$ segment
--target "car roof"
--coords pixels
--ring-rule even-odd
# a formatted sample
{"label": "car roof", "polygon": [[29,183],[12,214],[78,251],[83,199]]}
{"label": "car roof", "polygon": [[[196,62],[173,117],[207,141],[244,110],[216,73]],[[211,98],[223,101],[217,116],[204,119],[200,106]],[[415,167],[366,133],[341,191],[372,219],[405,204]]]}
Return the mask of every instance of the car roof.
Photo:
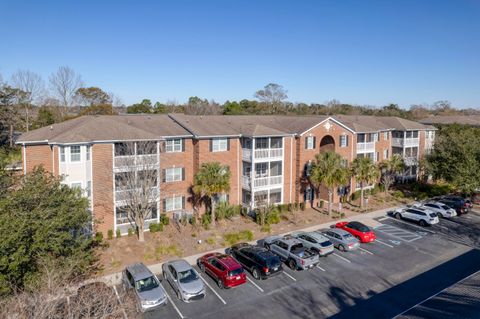
{"label": "car roof", "polygon": [[330,228],[329,231],[336,233],[342,236],[349,234],[350,234],[350,233],[342,229],[338,228]]}
{"label": "car roof", "polygon": [[291,236],[288,237],[280,238],[280,240],[288,244],[288,245],[292,245],[301,243],[300,241],[293,237],[289,237]]}
{"label": "car roof", "polygon": [[126,268],[132,276],[133,276],[134,280],[144,279],[145,278],[150,277],[154,274],[142,263],[136,263],[126,267]]}
{"label": "car roof", "polygon": [[356,221],[351,221],[346,224],[349,225],[363,226],[367,227],[366,225],[360,222]]}
{"label": "car roof", "polygon": [[227,255],[222,254],[217,256],[216,256],[221,263],[228,269],[230,270],[235,269],[241,267],[236,260],[232,257]]}
{"label": "car roof", "polygon": [[328,238],[326,238],[323,234],[318,232],[313,231],[311,232],[301,232],[301,233],[312,237],[318,240],[328,240]]}
{"label": "car roof", "polygon": [[168,262],[167,261],[167,265],[169,265],[173,266],[176,271],[179,272],[187,271],[193,268],[192,267],[187,261],[186,261],[182,259],[178,259],[180,260],[176,260]]}

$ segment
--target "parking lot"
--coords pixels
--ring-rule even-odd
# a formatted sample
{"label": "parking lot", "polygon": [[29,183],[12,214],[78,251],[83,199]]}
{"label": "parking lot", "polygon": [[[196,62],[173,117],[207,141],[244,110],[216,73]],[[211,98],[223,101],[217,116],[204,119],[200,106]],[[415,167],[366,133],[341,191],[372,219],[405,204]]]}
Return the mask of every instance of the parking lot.
{"label": "parking lot", "polygon": [[207,287],[207,295],[205,299],[187,304],[178,300],[169,284],[162,282],[169,296],[169,304],[153,312],[144,314],[144,318],[210,318],[214,317],[231,318],[314,318],[323,318],[333,316],[340,318],[363,317],[392,318],[443,289],[480,270],[479,234],[480,230],[480,214],[473,212],[449,220],[441,219],[439,224],[424,228],[412,223],[395,219],[387,215],[375,219],[377,241],[370,244],[362,244],[359,250],[343,253],[336,250],[334,254],[321,259],[318,267],[307,271],[293,271],[287,267],[276,277],[261,281],[255,280],[249,272],[247,284],[231,289],[220,289],[208,275],[199,272]]}

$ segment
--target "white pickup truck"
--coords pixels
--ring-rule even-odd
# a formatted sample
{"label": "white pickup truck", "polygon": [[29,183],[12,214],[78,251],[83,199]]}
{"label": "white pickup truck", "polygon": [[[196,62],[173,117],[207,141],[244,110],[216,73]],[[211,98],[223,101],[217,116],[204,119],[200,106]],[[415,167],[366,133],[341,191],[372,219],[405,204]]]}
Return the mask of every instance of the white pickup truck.
{"label": "white pickup truck", "polygon": [[306,269],[310,269],[316,266],[319,262],[319,256],[312,251],[303,246],[303,244],[298,240],[290,236],[283,237],[277,236],[271,236],[264,239],[264,246],[279,256],[281,260],[285,262],[290,268],[294,270],[299,269],[303,270]]}

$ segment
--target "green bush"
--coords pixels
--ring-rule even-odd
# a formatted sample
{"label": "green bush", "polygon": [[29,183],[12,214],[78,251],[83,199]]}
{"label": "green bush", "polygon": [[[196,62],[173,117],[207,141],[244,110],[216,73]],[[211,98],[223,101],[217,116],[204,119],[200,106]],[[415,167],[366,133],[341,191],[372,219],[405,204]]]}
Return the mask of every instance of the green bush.
{"label": "green bush", "polygon": [[211,223],[211,218],[210,214],[206,213],[204,214],[203,214],[201,219],[202,227],[206,230],[208,230]]}
{"label": "green bush", "polygon": [[195,215],[191,217],[189,221],[189,222],[192,226],[196,226],[197,222],[197,219]]}
{"label": "green bush", "polygon": [[241,241],[252,241],[254,237],[253,232],[249,230],[245,230],[237,233],[233,232],[234,233],[228,233],[223,236],[226,243],[230,246],[231,246]]}
{"label": "green bush", "polygon": [[159,232],[163,231],[163,224],[159,223],[152,223],[149,225],[149,229],[151,233]]}
{"label": "green bush", "polygon": [[293,204],[292,203],[288,203],[287,208],[288,211],[291,212],[293,211]]}
{"label": "green bush", "polygon": [[107,233],[107,237],[110,241],[111,240],[113,239],[113,235],[114,233],[112,229],[109,229]]}
{"label": "green bush", "polygon": [[248,217],[248,212],[249,208],[247,207],[241,207],[241,215],[245,217]]}
{"label": "green bush", "polygon": [[226,202],[222,202],[217,205],[216,210],[216,220],[230,219],[231,218],[240,214],[240,212],[241,206],[237,205],[230,205]]}
{"label": "green bush", "polygon": [[101,243],[103,240],[103,234],[102,232],[99,232],[95,233],[95,241],[99,243]]}
{"label": "green bush", "polygon": [[404,198],[404,196],[403,192],[402,192],[398,190],[397,190],[395,191],[394,191],[392,195],[396,198],[398,199],[403,198]]}
{"label": "green bush", "polygon": [[118,229],[116,231],[116,237],[119,238],[121,237],[121,231],[122,230]]}
{"label": "green bush", "polygon": [[301,211],[305,211],[306,206],[305,203],[306,202],[301,202],[300,205],[300,209]]}
{"label": "green bush", "polygon": [[165,226],[169,225],[169,220],[170,222],[169,216],[168,218],[167,214],[160,214],[160,223]]}
{"label": "green bush", "polygon": [[274,210],[269,211],[267,215],[266,224],[278,224],[280,221],[280,214],[278,210],[274,209]]}
{"label": "green bush", "polygon": [[252,241],[254,238],[253,232],[250,230],[242,230],[244,231],[240,231],[239,234],[242,239],[246,241]]}
{"label": "green bush", "polygon": [[424,200],[429,198],[429,195],[425,192],[420,192],[419,194],[418,192],[417,199],[420,200]]}
{"label": "green bush", "polygon": [[128,231],[128,237],[131,237],[132,236],[134,232],[132,228],[129,228]]}
{"label": "green bush", "polygon": [[270,233],[271,231],[271,226],[269,225],[265,225],[263,226],[262,226],[260,230],[262,231],[260,232]]}
{"label": "green bush", "polygon": [[351,199],[353,201],[354,201],[360,198],[361,194],[361,192],[359,189],[357,192],[356,190],[353,194],[352,192]]}

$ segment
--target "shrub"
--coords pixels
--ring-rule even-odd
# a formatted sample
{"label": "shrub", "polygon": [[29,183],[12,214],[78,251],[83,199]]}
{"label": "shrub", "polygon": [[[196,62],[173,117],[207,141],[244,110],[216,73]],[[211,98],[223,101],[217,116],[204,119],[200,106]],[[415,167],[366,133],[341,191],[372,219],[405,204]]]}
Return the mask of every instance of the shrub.
{"label": "shrub", "polygon": [[252,241],[254,237],[253,232],[250,230],[242,230],[244,231],[240,231],[239,234],[241,238],[247,241]]}
{"label": "shrub", "polygon": [[95,241],[99,243],[103,241],[103,234],[102,232],[98,232],[96,233],[95,234]]}
{"label": "shrub", "polygon": [[211,219],[210,214],[206,213],[204,214],[203,214],[201,219],[202,227],[206,230],[208,230],[211,223]]}
{"label": "shrub", "polygon": [[207,244],[211,245],[215,245],[216,241],[215,237],[210,237],[206,239]]}
{"label": "shrub", "polygon": [[156,246],[155,251],[156,259],[158,260],[163,256],[168,255],[177,256],[181,256],[182,252],[176,245],[172,245],[166,246],[161,245],[157,247]]}
{"label": "shrub", "polygon": [[112,229],[109,229],[107,233],[107,236],[109,240],[112,240],[113,239],[113,235],[114,233]]}
{"label": "shrub", "polygon": [[159,232],[163,230],[163,224],[159,223],[152,223],[149,225],[149,229],[151,233]]}
{"label": "shrub", "polygon": [[217,205],[216,210],[216,220],[229,219],[235,216],[240,214],[240,212],[241,206],[237,205],[230,205],[226,202],[222,202]]}
{"label": "shrub", "polygon": [[260,232],[270,233],[271,231],[271,226],[269,225],[265,225],[263,226],[262,226],[260,230],[262,231]]}
{"label": "shrub", "polygon": [[361,192],[359,189],[357,192],[356,190],[353,194],[352,192],[351,199],[353,201],[354,201],[360,198],[361,194]]}
{"label": "shrub", "polygon": [[299,209],[299,204],[300,203],[296,202],[294,204],[294,211],[298,211]]}
{"label": "shrub", "polygon": [[241,207],[241,215],[245,217],[248,217],[248,209],[250,208],[246,207]]}
{"label": "shrub", "polygon": [[319,202],[319,207],[322,208],[324,207],[324,202],[325,201],[321,200]]}
{"label": "shrub", "polygon": [[270,211],[267,214],[266,224],[278,224],[280,221],[280,214],[278,210],[274,209]]}
{"label": "shrub", "polygon": [[197,218],[196,216],[192,216],[189,221],[189,222],[192,226],[196,226],[197,222]]}
{"label": "shrub", "polygon": [[422,192],[418,193],[417,199],[420,200],[424,200],[429,198],[428,194],[425,192]]}
{"label": "shrub", "polygon": [[230,246],[231,246],[239,242],[241,238],[240,237],[239,233],[228,233],[223,236],[226,243]]}
{"label": "shrub", "polygon": [[169,220],[170,220],[168,216],[166,215],[168,214],[160,214],[160,223],[165,226],[169,225]]}
{"label": "shrub", "polygon": [[129,228],[128,231],[128,237],[131,237],[132,236],[134,232],[132,228]]}
{"label": "shrub", "polygon": [[396,198],[398,199],[403,198],[404,198],[404,196],[403,192],[402,192],[398,190],[396,191],[394,191],[392,195]]}
{"label": "shrub", "polygon": [[290,213],[291,212],[293,211],[293,207],[292,203],[288,203],[287,209]]}
{"label": "shrub", "polygon": [[121,231],[122,230],[118,229],[116,231],[116,237],[119,238],[121,237]]}
{"label": "shrub", "polygon": [[301,202],[300,205],[300,209],[301,211],[305,211],[306,206],[305,203],[306,202]]}

